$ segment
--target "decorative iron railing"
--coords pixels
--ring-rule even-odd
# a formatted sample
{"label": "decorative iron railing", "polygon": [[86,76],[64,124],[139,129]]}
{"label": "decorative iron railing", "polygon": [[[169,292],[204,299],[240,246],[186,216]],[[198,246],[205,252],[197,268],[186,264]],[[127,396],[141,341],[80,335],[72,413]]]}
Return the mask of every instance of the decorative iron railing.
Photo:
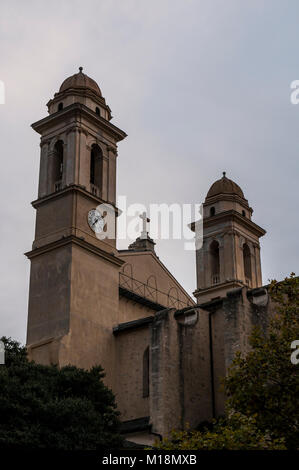
{"label": "decorative iron railing", "polygon": [[155,287],[142,282],[129,276],[124,273],[120,272],[119,281],[119,285],[123,288],[146,299],[159,304],[167,308],[173,308],[180,309],[188,306],[192,306],[192,303],[189,301],[183,300],[171,294],[161,291]]}

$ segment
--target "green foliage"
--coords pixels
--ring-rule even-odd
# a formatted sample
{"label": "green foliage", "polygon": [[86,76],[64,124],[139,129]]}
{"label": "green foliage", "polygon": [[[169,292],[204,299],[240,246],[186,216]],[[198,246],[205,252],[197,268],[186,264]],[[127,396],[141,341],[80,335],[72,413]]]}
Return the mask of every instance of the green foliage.
{"label": "green foliage", "polygon": [[228,376],[225,380],[225,384],[229,408],[237,410],[247,416],[255,415],[258,428],[275,438],[285,437],[287,447],[291,449],[299,449],[299,366],[292,364],[290,357],[292,352],[291,347],[292,342],[299,339],[299,279],[293,273],[290,277],[279,283],[272,281],[269,291],[272,299],[275,303],[276,313],[270,321],[267,333],[256,327],[251,336],[251,350],[244,358],[239,352],[236,356]]}
{"label": "green foliage", "polygon": [[55,366],[43,366],[27,360],[26,349],[10,339],[1,338],[5,345],[5,365],[0,365],[0,447],[11,449],[33,449],[94,450],[119,447],[121,441],[118,431],[119,421],[113,394],[103,383],[104,372],[100,366],[94,367],[89,371],[70,366],[59,368]]}
{"label": "green foliage", "polygon": [[169,439],[165,439],[160,443],[156,443],[156,448],[167,450],[262,450],[285,450],[283,439],[272,439],[257,428],[254,417],[247,418],[239,413],[232,413],[229,418],[219,420],[218,422],[215,422],[212,430],[194,431],[187,430],[183,431],[173,431]]}
{"label": "green foliage", "polygon": [[163,441],[156,446],[163,449],[226,449],[230,450],[255,449],[299,449],[299,365],[291,364],[291,343],[299,338],[299,279],[292,273],[290,277],[281,282],[272,281],[269,290],[271,300],[275,306],[275,315],[269,321],[267,332],[263,332],[261,328],[255,327],[250,338],[251,350],[246,356],[237,353],[228,375],[224,380],[225,391],[228,398],[227,402],[226,417],[214,423],[213,428],[202,431],[193,431],[173,432],[170,438]]}

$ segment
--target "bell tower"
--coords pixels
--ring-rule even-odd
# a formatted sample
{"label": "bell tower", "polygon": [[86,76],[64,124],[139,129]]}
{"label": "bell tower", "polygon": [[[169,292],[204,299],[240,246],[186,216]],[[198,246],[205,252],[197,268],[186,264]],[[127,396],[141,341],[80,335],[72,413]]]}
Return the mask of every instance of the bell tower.
{"label": "bell tower", "polygon": [[253,212],[244,196],[243,192],[237,184],[228,178],[224,172],[223,177],[215,182],[209,190],[203,205],[203,245],[196,253],[197,281],[197,288],[194,293],[199,304],[213,299],[223,297],[227,291],[236,287],[247,286],[251,288],[262,286],[262,281],[259,238],[265,234],[265,230],[254,223],[251,218]]}
{"label": "bell tower", "polygon": [[31,262],[27,339],[28,355],[42,363],[74,364],[85,368],[100,363],[106,368],[108,382],[112,381],[114,352],[110,337],[112,325],[117,323],[118,305],[118,273],[122,262],[116,249],[116,238],[101,238],[96,235],[97,220],[106,216],[96,209],[102,204],[109,204],[117,217],[116,198],[116,174],[117,144],[127,136],[124,132],[111,123],[111,111],[105,100],[97,83],[85,74],[80,66],[79,72],[64,81],[59,90],[47,104],[49,115],[31,126],[41,137],[40,167],[38,197],[32,204],[36,211],[35,237],[31,251],[26,254]]}

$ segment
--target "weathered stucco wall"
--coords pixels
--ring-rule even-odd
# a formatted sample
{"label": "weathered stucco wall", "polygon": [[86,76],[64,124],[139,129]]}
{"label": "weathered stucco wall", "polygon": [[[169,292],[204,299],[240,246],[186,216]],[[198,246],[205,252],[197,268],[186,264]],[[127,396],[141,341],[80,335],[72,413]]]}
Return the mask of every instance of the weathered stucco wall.
{"label": "weathered stucco wall", "polygon": [[182,411],[180,404],[179,353],[177,323],[173,318],[174,309],[168,309],[157,313],[151,325],[150,356],[151,356],[150,383],[150,413],[153,431],[164,436],[168,434],[172,429],[178,429],[181,423]]}
{"label": "weathered stucco wall", "polygon": [[226,375],[235,355],[238,350],[245,354],[250,348],[249,340],[253,325],[260,325],[265,332],[269,318],[275,309],[275,305],[270,300],[266,289],[262,287],[250,290],[245,287],[234,289],[228,292],[224,298],[201,305],[211,316],[211,328],[213,367],[213,376],[215,411],[217,416],[224,412],[225,400],[225,396],[221,386],[221,379]]}
{"label": "weathered stucco wall", "polygon": [[187,423],[192,427],[197,426],[200,422],[210,420],[212,416],[211,397],[211,379],[210,362],[209,339],[209,333],[208,324],[209,320],[207,312],[199,309],[194,309],[175,318],[178,323],[178,330],[179,352],[181,402],[182,412],[181,425],[183,429]]}
{"label": "weathered stucco wall", "polygon": [[115,368],[115,342],[112,332],[113,325],[117,324],[118,316],[118,279],[119,267],[74,244],[72,251],[71,305],[70,336],[70,341],[61,360],[63,364],[70,362],[80,367],[88,368],[99,363],[104,368],[106,375],[105,382],[114,388],[116,379]]}
{"label": "weathered stucco wall", "polygon": [[155,311],[148,307],[139,303],[133,301],[125,297],[120,296],[119,300],[118,323],[122,323],[131,321],[150,316],[155,314]]}
{"label": "weathered stucco wall", "polygon": [[30,288],[29,306],[27,336],[27,343],[29,345],[38,341],[42,341],[54,337],[59,337],[68,333],[69,329],[70,284],[71,272],[71,246],[63,246],[52,251],[39,254],[31,259]]}
{"label": "weathered stucco wall", "polygon": [[149,345],[149,328],[146,326],[144,327],[119,333],[116,338],[117,368],[117,378],[115,390],[118,408],[121,413],[121,419],[125,421],[149,416],[149,397],[143,397],[143,356],[145,351]]}

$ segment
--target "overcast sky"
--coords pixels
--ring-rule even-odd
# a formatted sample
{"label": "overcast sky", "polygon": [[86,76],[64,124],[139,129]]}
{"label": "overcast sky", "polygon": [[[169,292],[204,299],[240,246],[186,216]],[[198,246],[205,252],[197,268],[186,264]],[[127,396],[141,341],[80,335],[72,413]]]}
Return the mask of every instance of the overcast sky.
{"label": "overcast sky", "polygon": [[[39,137],[29,125],[47,115],[46,104],[66,77],[77,72],[79,66],[98,83],[114,116],[113,122],[129,135],[119,146],[118,171],[118,194],[127,196],[129,203],[197,203],[203,200],[211,184],[224,172],[241,186],[254,211],[253,220],[268,231],[262,242],[263,281],[273,278],[280,279],[292,271],[298,272],[299,249],[298,244],[298,201],[299,107],[290,103],[290,83],[299,77],[299,3],[295,0],[142,0],[28,1],[3,0],[0,9],[0,78],[6,85],[6,104],[0,105],[1,161],[0,185],[1,247],[0,299],[1,317],[0,335],[8,335],[25,342],[29,279],[29,262],[22,253],[30,250],[34,235],[35,212],[29,203],[37,197],[39,162]],[[195,254],[184,251],[182,241],[162,241],[157,244],[157,254],[190,294],[195,290]]]}

